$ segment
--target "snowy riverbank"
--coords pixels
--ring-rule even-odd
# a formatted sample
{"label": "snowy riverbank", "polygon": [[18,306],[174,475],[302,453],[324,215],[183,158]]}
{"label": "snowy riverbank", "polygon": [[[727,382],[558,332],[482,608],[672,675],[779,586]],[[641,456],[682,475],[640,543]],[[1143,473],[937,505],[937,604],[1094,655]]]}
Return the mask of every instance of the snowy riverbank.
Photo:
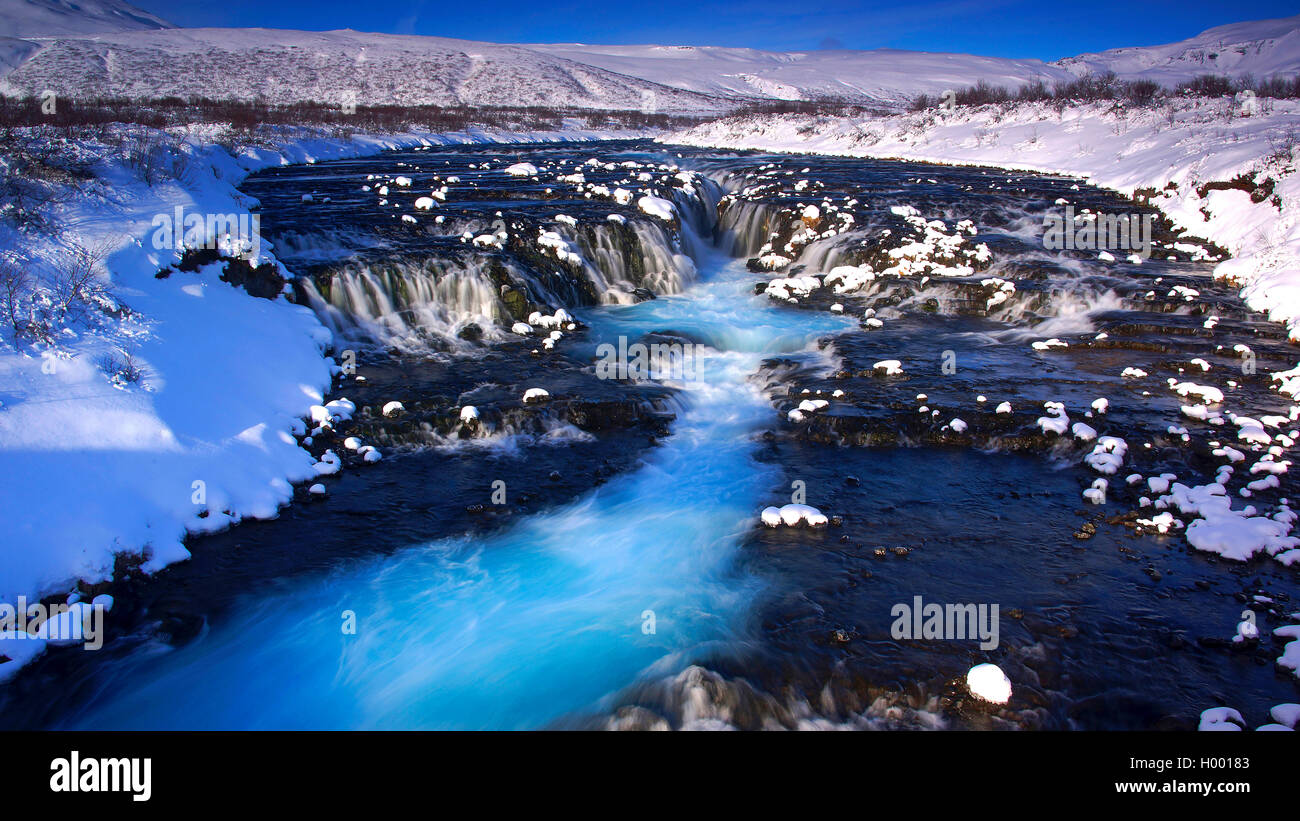
{"label": "snowy riverbank", "polygon": [[[61,233],[0,227],[0,245],[34,287],[33,299],[47,299],[82,249],[95,249],[94,309],[62,326],[45,342],[5,339],[0,351],[0,467],[7,479],[0,501],[0,518],[11,524],[0,548],[0,602],[72,592],[79,581],[92,585],[110,579],[120,558],[152,572],[190,556],[183,544],[185,534],[219,529],[245,518],[270,518],[293,497],[292,484],[318,475],[318,465],[294,437],[323,402],[337,364],[326,355],[332,336],[309,309],[280,297],[265,300],[217,279],[221,265],[159,279],[154,274],[181,259],[179,251],[155,240],[159,215],[246,215],[256,203],[235,188],[249,173],[273,166],[361,156],[404,147],[466,143],[590,140],[642,135],[579,131],[521,133],[472,130],[459,133],[343,136],[315,129],[290,129],[255,146],[241,145],[222,127],[205,127],[170,133],[160,140],[166,154],[151,173],[124,159],[115,125],[98,137],[60,146],[95,176],[63,192],[58,210]],[[39,653],[43,645],[35,640],[0,639],[0,654],[21,662]],[[265,242],[259,260],[281,267]],[[8,677],[19,664],[0,663],[0,681]],[[127,377],[108,362],[131,366]]]}
{"label": "snowy riverbank", "polygon": [[[1214,275],[1240,285],[1247,304],[1286,324],[1293,340],[1300,337],[1300,176],[1295,173],[1300,142],[1300,101],[1256,100],[1253,116],[1241,116],[1251,101],[1179,99],[1154,107],[1124,111],[1103,103],[1057,109],[1049,103],[961,108],[858,119],[809,115],[777,115],[723,119],[659,137],[662,142],[708,147],[813,153],[991,166],[1079,176],[1129,196],[1146,196],[1179,227],[1228,249],[1234,257],[1218,265]],[[1237,182],[1231,187],[1206,184]]]}

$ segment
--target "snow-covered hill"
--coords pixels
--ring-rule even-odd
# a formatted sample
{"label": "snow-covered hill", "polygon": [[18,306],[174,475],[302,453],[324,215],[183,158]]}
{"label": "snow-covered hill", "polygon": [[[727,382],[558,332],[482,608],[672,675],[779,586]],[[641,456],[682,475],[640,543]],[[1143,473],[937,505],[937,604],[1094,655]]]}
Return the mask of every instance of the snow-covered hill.
{"label": "snow-covered hill", "polygon": [[707,114],[729,110],[745,102],[830,99],[897,109],[921,93],[935,95],[981,81],[1013,88],[1037,79],[1050,84],[1090,72],[1114,71],[1123,78],[1150,78],[1169,85],[1206,73],[1264,77],[1300,71],[1300,16],[1219,26],[1182,42],[1159,46],[1124,48],[1054,62],[885,49],[778,52],[739,48],[647,45],[609,46],[576,44],[506,45],[433,37],[372,34],[352,31],[314,32],[255,29],[177,29],[119,0],[88,0],[73,6],[70,0],[0,0],[0,93],[31,94],[50,89],[72,96],[189,97],[369,105],[557,106]]}
{"label": "snow-covered hill", "polygon": [[316,32],[258,29],[169,29],[41,40],[41,47],[0,80],[0,92],[35,95],[48,88],[69,96],[190,97],[249,100],[261,98],[276,103],[307,101],[329,104],[386,105],[559,106],[663,112],[718,112],[731,107],[722,99],[673,88],[519,47],[432,37],[373,34],[350,31]]}
{"label": "snow-covered hill", "polygon": [[582,62],[678,88],[714,94],[794,100],[837,99],[855,102],[891,104],[905,102],[921,93],[936,94],[984,81],[1013,89],[1036,79],[1050,84],[1090,73],[1113,72],[1125,79],[1149,78],[1170,86],[1202,74],[1253,75],[1257,78],[1300,72],[1300,15],[1289,18],[1238,23],[1212,28],[1188,40],[1161,46],[1123,48],[1068,58],[1051,63],[967,55],[890,50],[777,52],[738,48],[642,45],[614,46],[576,44],[528,45],[529,49]]}
{"label": "snow-covered hill", "polygon": [[1016,87],[1036,79],[1050,83],[1072,77],[1067,71],[1037,60],[1018,60],[957,54],[900,51],[891,49],[776,52],[738,48],[675,46],[611,46],[568,44],[560,45],[527,45],[529,49],[586,63],[670,86],[710,94],[788,100],[834,99],[867,104],[903,104],[920,93],[936,93],[969,85],[982,79],[993,84]]}
{"label": "snow-covered hill", "polygon": [[1116,49],[1064,59],[1053,64],[1078,75],[1111,71],[1124,78],[1149,78],[1168,85],[1201,74],[1220,74],[1236,77],[1249,73],[1260,79],[1277,74],[1294,74],[1300,70],[1300,15],[1287,18],[1236,23],[1212,28],[1190,39],[1167,45]]}
{"label": "snow-covered hill", "polygon": [[1089,72],[1114,71],[1122,77],[1147,77],[1170,84],[1204,73],[1252,74],[1261,77],[1300,70],[1300,17],[1223,25],[1180,43],[1086,54],[1053,63],[966,55],[888,50],[777,52],[738,48],[674,46],[501,45],[443,38],[358,33],[353,31],[311,32],[252,29],[168,29],[166,23],[117,0],[97,0],[74,7],[63,0],[0,0],[0,35],[57,35],[33,45],[31,40],[0,39],[0,92],[29,95],[49,88],[71,96],[199,97],[338,104],[538,105],[701,113],[725,111],[744,101],[830,99],[898,107],[920,93],[935,94],[981,81],[1013,88],[1036,79],[1050,83]]}
{"label": "snow-covered hill", "polygon": [[119,0],[25,0],[0,0],[0,37],[50,37],[102,33],[120,31],[171,28],[173,24]]}

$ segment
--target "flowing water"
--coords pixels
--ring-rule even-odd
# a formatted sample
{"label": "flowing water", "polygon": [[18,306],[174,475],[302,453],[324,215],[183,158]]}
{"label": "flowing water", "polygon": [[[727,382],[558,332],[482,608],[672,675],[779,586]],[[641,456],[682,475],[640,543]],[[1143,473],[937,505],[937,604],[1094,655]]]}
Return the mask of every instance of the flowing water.
{"label": "flowing water", "polygon": [[[348,464],[323,502],[300,496],[279,518],[191,541],[192,562],[120,586],[111,643],[101,654],[51,653],[6,690],[0,721],[8,725],[101,728],[969,727],[1134,728],[1194,726],[1198,711],[1225,703],[1260,719],[1271,704],[1297,700],[1296,677],[1272,664],[1281,642],[1231,643],[1244,608],[1265,627],[1295,622],[1296,572],[1265,556],[1240,564],[1190,549],[1180,534],[1138,534],[1124,514],[1140,506],[1124,475],[1172,473],[1192,485],[1212,481],[1219,466],[1205,442],[1236,437],[1185,417],[1164,376],[1227,386],[1233,410],[1253,417],[1289,414],[1266,374],[1295,364],[1286,338],[1211,280],[1196,248],[1165,249],[1141,266],[1043,250],[1036,236],[1042,213],[1060,199],[1097,210],[1134,210],[1133,204],[1062,178],[895,163],[711,152],[616,142],[591,146],[484,146],[426,150],[267,172],[248,180],[277,253],[301,278],[294,289],[357,357],[364,382],[345,376],[336,391],[361,407],[351,432],[386,451],[377,465]],[[771,298],[756,281],[923,256],[908,236],[938,218],[931,240],[961,249],[934,268],[785,300]],[[918,595],[934,603],[998,603],[1001,641],[895,639],[891,608]],[[1035,422],[1047,400],[1065,403],[1073,420],[1126,440],[1130,451],[1102,506],[1081,497],[1098,475],[1082,462],[1094,443],[1046,435]],[[602,380],[592,363],[620,339],[693,345],[693,369],[649,381]],[[1013,703],[997,709],[966,696],[963,673],[979,661],[998,662],[1013,681]],[[758,513],[795,492],[835,519],[828,528],[763,528]],[[668,224],[615,199],[613,190],[640,186],[675,202],[678,219]],[[1265,513],[1286,509],[1287,475],[1244,498]],[[562,307],[572,316],[521,336],[511,326]],[[1249,344],[1259,377],[1241,374],[1233,344]],[[831,403],[795,422],[788,413],[806,397]],[[501,173],[519,160],[543,166],[536,178]],[[769,253],[790,258],[782,271],[753,271]],[[445,202],[412,208],[414,198],[447,186]],[[873,363],[898,358],[904,373],[882,378]],[[519,401],[530,386],[551,392],[540,406]],[[52,679],[68,694],[56,704],[40,697]],[[390,420],[377,409],[395,397],[407,411]],[[1031,340],[1067,339],[1068,349],[1035,349]],[[1151,371],[1145,382],[1119,376],[1128,365]],[[1109,412],[1089,411],[1095,398],[1110,397]],[[562,330],[550,349],[540,343],[552,326]],[[314,454],[334,440],[318,431]]]}

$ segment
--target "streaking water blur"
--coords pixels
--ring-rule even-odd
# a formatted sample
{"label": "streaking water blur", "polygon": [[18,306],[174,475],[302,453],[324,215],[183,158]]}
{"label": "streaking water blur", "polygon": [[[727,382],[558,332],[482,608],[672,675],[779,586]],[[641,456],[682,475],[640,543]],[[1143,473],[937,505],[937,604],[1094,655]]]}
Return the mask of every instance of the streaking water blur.
{"label": "streaking water blur", "polygon": [[[183,648],[131,663],[105,691],[106,699],[70,722],[70,726],[105,728],[524,728],[544,726],[572,711],[597,708],[600,700],[643,674],[675,672],[685,657],[711,643],[744,641],[744,621],[757,583],[735,567],[735,551],[751,524],[757,498],[773,481],[772,469],[754,462],[752,434],[767,420],[771,406],[751,378],[764,354],[801,354],[818,335],[851,327],[845,319],[779,311],[754,295],[742,263],[713,254],[706,282],[686,295],[586,313],[594,339],[640,335],[664,328],[693,332],[712,348],[698,363],[697,380],[682,382],[684,411],[669,438],[636,473],[620,477],[566,508],[530,519],[502,534],[484,540],[435,542],[298,585],[282,596],[250,603],[237,617]],[[357,635],[342,635],[343,612],[356,613]]]}

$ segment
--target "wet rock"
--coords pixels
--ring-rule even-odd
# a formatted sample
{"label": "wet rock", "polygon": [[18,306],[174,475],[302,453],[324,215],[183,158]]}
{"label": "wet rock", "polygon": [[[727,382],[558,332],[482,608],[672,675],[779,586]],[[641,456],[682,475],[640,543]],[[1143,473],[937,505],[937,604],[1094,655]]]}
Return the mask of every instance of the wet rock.
{"label": "wet rock", "polygon": [[619,708],[606,724],[606,729],[616,731],[668,731],[672,729],[668,721],[661,716],[645,708],[633,705]]}
{"label": "wet rock", "polygon": [[235,258],[228,262],[221,276],[221,280],[243,288],[252,296],[271,300],[278,298],[288,281],[280,274],[280,269],[275,263],[266,262],[256,266],[251,265],[247,259]]}

